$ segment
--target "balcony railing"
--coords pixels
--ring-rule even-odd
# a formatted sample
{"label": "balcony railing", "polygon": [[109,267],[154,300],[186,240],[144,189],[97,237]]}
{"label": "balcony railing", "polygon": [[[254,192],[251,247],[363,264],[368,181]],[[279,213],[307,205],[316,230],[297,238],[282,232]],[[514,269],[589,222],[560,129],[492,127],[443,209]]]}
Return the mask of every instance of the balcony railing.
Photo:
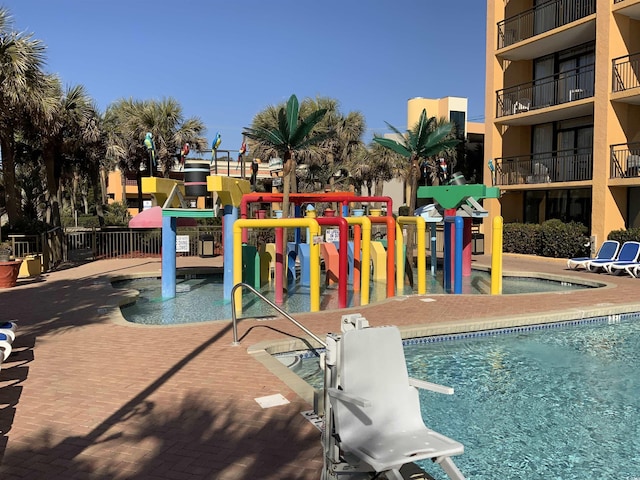
{"label": "balcony railing", "polygon": [[539,153],[513,157],[498,158],[495,162],[496,167],[495,176],[496,185],[513,185],[581,181],[592,180],[593,153],[592,148],[580,148],[567,150]]}
{"label": "balcony railing", "polygon": [[633,143],[629,144],[621,144],[611,145],[610,150],[610,178],[631,178],[640,176],[640,143]]}
{"label": "balcony railing", "polygon": [[498,23],[498,49],[504,48],[519,42],[575,21],[595,13],[595,0],[551,0]]}
{"label": "balcony railing", "polygon": [[613,92],[619,92],[635,88],[640,87],[640,53],[636,53],[629,55],[616,58],[612,61],[613,65],[612,72],[613,77],[612,82],[612,88]]}
{"label": "balcony railing", "polygon": [[511,115],[574,101],[594,96],[594,65],[590,64],[571,70],[559,73],[530,82],[507,88],[497,91],[496,117]]}

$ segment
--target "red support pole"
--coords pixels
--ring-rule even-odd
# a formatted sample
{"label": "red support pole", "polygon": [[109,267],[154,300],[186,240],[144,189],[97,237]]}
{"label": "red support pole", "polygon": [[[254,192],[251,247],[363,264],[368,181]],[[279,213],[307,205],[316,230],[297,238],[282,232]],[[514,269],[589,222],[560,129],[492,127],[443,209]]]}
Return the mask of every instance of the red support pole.
{"label": "red support pole", "polygon": [[471,276],[471,269],[472,247],[472,233],[471,229],[472,225],[472,217],[464,217],[463,235],[462,270],[462,275],[467,277]]}
{"label": "red support pole", "polygon": [[283,304],[283,282],[284,260],[284,251],[283,228],[278,226],[275,230],[276,241],[275,242],[276,253],[275,266],[275,302],[278,306]]}

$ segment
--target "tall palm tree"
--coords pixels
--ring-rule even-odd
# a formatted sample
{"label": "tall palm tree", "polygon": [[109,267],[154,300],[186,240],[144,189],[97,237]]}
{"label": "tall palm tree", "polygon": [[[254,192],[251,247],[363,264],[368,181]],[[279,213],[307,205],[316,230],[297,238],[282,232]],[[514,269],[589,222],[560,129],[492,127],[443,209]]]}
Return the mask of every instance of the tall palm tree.
{"label": "tall palm tree", "polygon": [[311,149],[305,159],[309,165],[319,165],[332,173],[329,177],[329,186],[332,191],[335,186],[335,174],[341,171],[345,163],[353,156],[355,151],[365,145],[362,140],[366,127],[364,116],[359,111],[350,112],[345,116],[339,109],[339,101],[326,97],[319,97],[314,100],[309,99],[304,101],[301,106],[301,112],[311,111],[323,108],[327,109],[327,113],[314,131],[321,132],[335,132],[319,144],[317,149]]}
{"label": "tall palm tree", "polygon": [[439,120],[435,117],[427,118],[427,111],[423,109],[418,122],[403,134],[398,129],[387,123],[388,127],[396,134],[398,140],[375,136],[373,141],[395,152],[408,159],[407,179],[410,186],[409,202],[410,214],[415,211],[418,181],[421,176],[421,167],[425,162],[433,173],[437,170],[436,157],[441,154],[454,148],[461,140],[455,139],[455,123]]}
{"label": "tall palm tree", "polygon": [[[204,123],[197,117],[184,118],[180,104],[175,99],[170,98],[159,101],[152,100],[142,101],[131,99],[122,99],[109,106],[105,115],[105,127],[108,133],[107,146],[107,157],[117,163],[123,175],[123,183],[127,172],[136,172],[139,209],[142,209],[141,174],[142,168],[149,160],[149,155],[143,141],[148,132],[152,133],[156,149],[156,159],[160,170],[164,176],[168,176],[184,143],[189,143],[194,150],[206,149],[206,140],[203,136],[205,129]],[[154,175],[154,167],[149,164],[149,174]]]}
{"label": "tall palm tree", "polygon": [[[388,127],[396,134],[397,140],[375,136],[373,141],[405,157],[408,161],[406,178],[409,185],[409,214],[413,215],[415,210],[418,181],[421,176],[421,166],[425,163],[431,172],[436,172],[438,167],[435,157],[454,148],[460,142],[455,137],[455,126],[452,122],[440,121],[434,117],[428,118],[424,108],[417,123],[403,134],[396,128],[387,123]],[[408,255],[410,260],[409,265],[413,265],[413,235],[409,235],[406,242]],[[422,256],[425,252],[419,252]]]}
{"label": "tall palm tree", "polygon": [[45,60],[45,45],[39,40],[33,39],[31,34],[19,33],[11,30],[12,19],[7,9],[0,6],[0,150],[2,158],[3,179],[5,188],[6,205],[9,223],[15,223],[19,214],[18,192],[16,186],[15,161],[15,134],[26,119],[48,115],[47,90],[50,79],[42,71]]}
{"label": "tall palm tree", "polygon": [[[278,109],[274,107],[268,107],[265,115],[254,119],[253,127],[245,127],[243,134],[258,144],[258,149],[266,153],[272,152],[283,159],[283,217],[289,217],[289,197],[292,183],[295,191],[296,155],[310,147],[318,144],[333,134],[330,130],[318,133],[312,131],[328,111],[322,108],[312,111],[304,118],[299,117],[300,109],[297,97],[292,94],[286,105]],[[270,127],[268,121],[275,112],[277,120],[276,126]]]}

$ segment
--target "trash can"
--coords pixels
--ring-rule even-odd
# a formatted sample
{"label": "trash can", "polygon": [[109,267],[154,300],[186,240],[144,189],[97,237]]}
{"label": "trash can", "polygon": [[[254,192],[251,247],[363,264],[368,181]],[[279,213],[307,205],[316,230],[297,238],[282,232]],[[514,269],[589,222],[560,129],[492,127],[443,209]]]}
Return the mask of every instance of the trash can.
{"label": "trash can", "polygon": [[480,233],[472,233],[472,255],[484,255],[484,234]]}
{"label": "trash can", "polygon": [[198,247],[198,255],[201,257],[209,257],[214,256],[214,236],[209,234],[204,234],[200,236]]}

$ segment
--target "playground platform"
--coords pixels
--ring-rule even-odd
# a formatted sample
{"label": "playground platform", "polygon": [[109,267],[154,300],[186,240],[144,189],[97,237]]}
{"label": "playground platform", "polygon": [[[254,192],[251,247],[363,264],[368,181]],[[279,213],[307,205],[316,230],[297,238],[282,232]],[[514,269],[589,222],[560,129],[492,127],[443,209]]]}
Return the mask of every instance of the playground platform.
{"label": "playground platform", "polygon": [[[242,320],[239,326],[241,346],[233,348],[231,322],[212,322],[188,325],[153,327],[124,323],[117,308],[123,292],[112,289],[109,281],[112,276],[160,272],[160,259],[102,260],[49,273],[36,280],[21,279],[15,288],[0,290],[0,319],[19,322],[13,353],[0,370],[0,476],[3,480],[32,479],[164,479],[271,480],[320,478],[322,459],[319,431],[299,414],[312,407],[246,351],[254,344],[302,334],[290,322],[278,318],[266,321]],[[430,295],[393,298],[375,305],[349,310],[361,312],[373,325],[394,324],[401,326],[449,325],[460,330],[476,323],[504,319],[523,322],[549,319],[568,312],[583,316],[640,311],[637,279],[566,270],[566,261],[505,255],[504,272],[542,272],[606,282],[607,287],[566,293],[499,296]],[[319,336],[338,329],[343,310],[294,315],[297,319]],[[222,266],[222,257],[209,258],[178,258],[178,266]],[[280,394],[291,403],[262,410],[255,398]],[[475,256],[474,264],[490,265],[489,257]]]}

